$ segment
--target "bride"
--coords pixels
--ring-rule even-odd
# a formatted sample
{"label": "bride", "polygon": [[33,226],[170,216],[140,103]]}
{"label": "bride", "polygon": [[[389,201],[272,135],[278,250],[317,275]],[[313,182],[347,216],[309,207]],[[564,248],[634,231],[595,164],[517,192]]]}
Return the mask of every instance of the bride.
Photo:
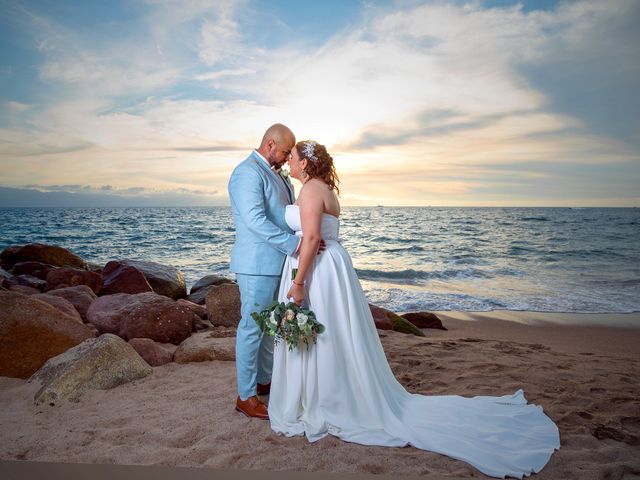
{"label": "bride", "polygon": [[[452,395],[430,396],[408,393],[395,378],[389,366],[364,294],[348,254],[338,240],[340,206],[338,200],[337,177],[332,159],[324,146],[312,141],[303,141],[296,144],[289,162],[291,175],[303,184],[297,203],[286,208],[285,221],[299,236],[304,232],[298,258],[287,257],[279,289],[279,302],[291,298],[313,310],[326,329],[308,349],[303,346],[289,351],[286,342],[278,342],[274,349],[274,362],[268,411],[271,429],[286,436],[305,435],[311,443],[329,434],[358,444],[402,447],[408,445],[449,456],[469,463],[485,474],[497,477],[511,476],[519,478],[542,469],[559,445],[558,428],[543,412],[541,407],[527,403],[522,390],[500,397],[479,396],[471,398]],[[316,256],[321,238],[326,244],[326,250]],[[291,271],[298,268],[293,282]]]}

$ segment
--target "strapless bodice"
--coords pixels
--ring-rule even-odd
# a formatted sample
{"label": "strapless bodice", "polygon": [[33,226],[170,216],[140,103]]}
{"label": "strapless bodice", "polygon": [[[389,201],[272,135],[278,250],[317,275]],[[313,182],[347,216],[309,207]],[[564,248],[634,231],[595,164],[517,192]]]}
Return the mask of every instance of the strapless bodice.
{"label": "strapless bodice", "polygon": [[[339,241],[339,219],[336,217],[327,213],[323,213],[321,228],[321,235],[324,241],[333,240]],[[290,228],[298,235],[302,235],[302,228],[301,224],[300,211],[298,205],[287,205],[285,212],[285,219]]]}

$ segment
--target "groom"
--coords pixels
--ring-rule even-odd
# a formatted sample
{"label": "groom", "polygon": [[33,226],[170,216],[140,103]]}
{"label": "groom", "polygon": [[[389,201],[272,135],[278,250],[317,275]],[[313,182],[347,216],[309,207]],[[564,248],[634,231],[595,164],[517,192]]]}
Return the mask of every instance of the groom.
{"label": "groom", "polygon": [[273,360],[273,338],[262,333],[250,313],[262,310],[276,298],[285,256],[295,253],[299,245],[300,237],[295,236],[285,221],[285,206],[294,202],[293,186],[279,174],[280,167],[288,160],[295,145],[295,137],[291,130],[282,124],[275,124],[268,128],[263,137],[260,146],[235,168],[229,180],[228,189],[236,231],[236,238],[231,257],[231,270],[236,274],[241,296],[241,319],[238,327],[236,341],[236,361],[238,396],[235,409],[251,417],[268,419],[267,406],[259,400],[257,394],[269,394]]}

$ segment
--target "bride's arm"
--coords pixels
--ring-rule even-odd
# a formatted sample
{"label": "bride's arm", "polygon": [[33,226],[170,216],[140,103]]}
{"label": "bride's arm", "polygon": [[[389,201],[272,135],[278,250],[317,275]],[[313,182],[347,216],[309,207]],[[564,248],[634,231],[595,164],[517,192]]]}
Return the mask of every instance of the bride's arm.
{"label": "bride's arm", "polygon": [[312,266],[318,251],[321,240],[321,225],[324,208],[324,204],[321,187],[313,182],[309,182],[301,192],[298,200],[300,209],[301,223],[303,235],[298,260],[298,270],[292,286],[287,295],[289,298],[293,298],[296,303],[301,304],[305,295],[305,289],[304,282]]}

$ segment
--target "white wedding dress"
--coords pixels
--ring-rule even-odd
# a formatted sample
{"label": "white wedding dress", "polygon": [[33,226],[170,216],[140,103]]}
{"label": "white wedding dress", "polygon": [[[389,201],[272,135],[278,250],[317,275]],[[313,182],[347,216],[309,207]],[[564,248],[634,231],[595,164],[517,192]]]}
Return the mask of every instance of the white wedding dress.
{"label": "white wedding dress", "polygon": [[[485,474],[496,477],[512,476],[519,478],[542,469],[559,445],[559,430],[538,405],[528,404],[522,391],[499,397],[479,396],[471,398],[451,395],[431,396],[408,393],[395,378],[389,366],[364,294],[347,252],[338,241],[339,219],[324,213],[322,223],[322,235],[327,248],[319,255],[305,279],[307,294],[305,305],[316,313],[318,321],[327,328],[307,350],[304,346],[289,351],[286,342],[281,341],[275,346],[272,381],[268,407],[271,427],[275,432],[290,436],[304,434],[311,443],[331,434],[346,441],[360,444],[399,447],[410,445],[421,449],[439,453],[467,462]],[[279,291],[279,300],[284,302],[291,283],[291,270],[296,267],[296,259],[288,257],[285,264]],[[299,208],[293,204],[286,208],[286,222],[299,234],[301,227]]]}

